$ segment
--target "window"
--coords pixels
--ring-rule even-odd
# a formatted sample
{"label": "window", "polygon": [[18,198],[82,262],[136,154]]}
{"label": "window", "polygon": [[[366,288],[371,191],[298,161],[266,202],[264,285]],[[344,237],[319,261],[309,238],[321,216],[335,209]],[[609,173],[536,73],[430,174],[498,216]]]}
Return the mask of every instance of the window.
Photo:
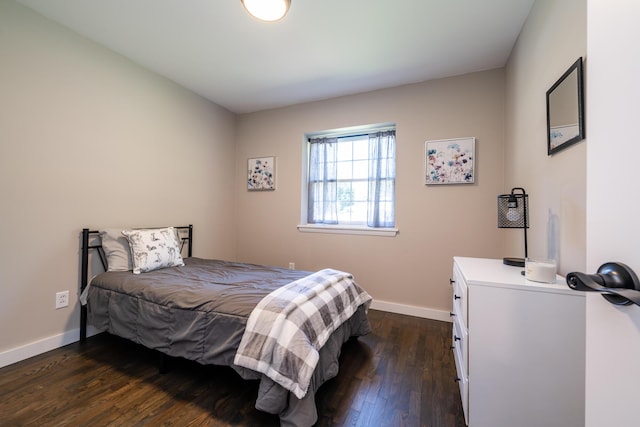
{"label": "window", "polygon": [[320,133],[309,136],[307,140],[307,157],[306,198],[306,208],[303,213],[303,223],[314,226],[360,229],[393,229],[395,225],[395,126],[387,125]]}

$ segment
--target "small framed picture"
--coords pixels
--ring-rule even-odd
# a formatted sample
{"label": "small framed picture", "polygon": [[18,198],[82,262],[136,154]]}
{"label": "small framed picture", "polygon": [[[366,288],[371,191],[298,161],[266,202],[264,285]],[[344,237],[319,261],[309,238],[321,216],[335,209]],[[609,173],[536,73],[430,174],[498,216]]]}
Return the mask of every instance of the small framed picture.
{"label": "small framed picture", "polygon": [[247,187],[249,191],[266,191],[275,190],[275,157],[270,157],[248,158],[248,176]]}
{"label": "small framed picture", "polygon": [[474,183],[475,177],[475,137],[469,137],[465,138],[460,138],[440,140],[426,141],[425,146],[425,184],[429,185],[436,184],[465,184]]}

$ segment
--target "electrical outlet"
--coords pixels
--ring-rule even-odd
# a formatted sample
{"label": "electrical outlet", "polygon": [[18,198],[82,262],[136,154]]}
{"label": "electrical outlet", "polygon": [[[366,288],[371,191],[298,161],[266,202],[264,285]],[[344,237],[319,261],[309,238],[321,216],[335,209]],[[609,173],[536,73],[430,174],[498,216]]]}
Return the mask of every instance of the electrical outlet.
{"label": "electrical outlet", "polygon": [[67,290],[67,291],[56,292],[55,308],[58,309],[69,306],[69,291]]}
{"label": "electrical outlet", "polygon": [[293,270],[294,268],[295,270],[295,263],[293,262],[289,262],[289,266],[288,268]]}

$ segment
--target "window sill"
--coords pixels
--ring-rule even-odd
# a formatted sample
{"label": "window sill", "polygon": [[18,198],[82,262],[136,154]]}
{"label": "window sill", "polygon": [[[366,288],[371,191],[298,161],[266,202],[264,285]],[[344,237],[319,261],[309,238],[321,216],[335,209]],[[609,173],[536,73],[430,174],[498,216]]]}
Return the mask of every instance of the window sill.
{"label": "window sill", "polygon": [[356,226],[323,225],[311,224],[304,224],[296,226],[300,232],[313,233],[345,234],[358,235],[364,235],[388,237],[395,237],[399,231],[397,228],[375,228],[363,226],[362,227]]}

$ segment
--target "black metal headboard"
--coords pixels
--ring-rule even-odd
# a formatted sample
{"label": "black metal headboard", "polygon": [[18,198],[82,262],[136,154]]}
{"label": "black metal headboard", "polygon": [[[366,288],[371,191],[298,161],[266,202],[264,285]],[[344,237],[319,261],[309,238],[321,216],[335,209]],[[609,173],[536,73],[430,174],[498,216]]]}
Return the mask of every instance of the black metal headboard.
{"label": "black metal headboard", "polygon": [[[90,243],[90,238],[99,235],[100,231],[96,230],[91,230],[85,227],[82,231],[82,241],[81,246],[82,250],[81,267],[81,280],[80,293],[82,294],[86,288],[89,282],[88,273],[89,275],[89,254],[90,250],[96,250],[100,258],[101,263],[105,271],[107,270],[107,260],[101,243]],[[192,245],[193,225],[179,226],[174,227],[178,232],[186,230],[188,236],[179,235],[181,245],[180,249],[183,250],[186,242],[187,246],[187,257],[192,257]],[[80,342],[86,341],[87,317],[87,309],[86,305],[81,305],[80,313],[81,315],[80,324]]]}

